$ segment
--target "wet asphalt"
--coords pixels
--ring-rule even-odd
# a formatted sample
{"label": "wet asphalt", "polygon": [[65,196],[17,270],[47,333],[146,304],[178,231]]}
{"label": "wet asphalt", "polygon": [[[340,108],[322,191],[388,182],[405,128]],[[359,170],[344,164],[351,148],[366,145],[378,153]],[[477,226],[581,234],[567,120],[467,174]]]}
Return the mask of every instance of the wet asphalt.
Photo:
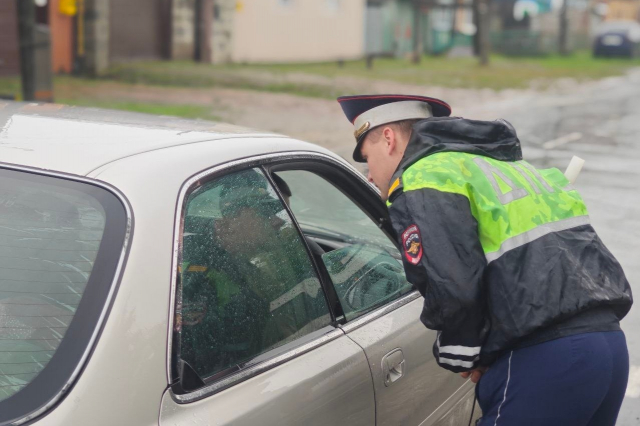
{"label": "wet asphalt", "polygon": [[[583,158],[586,163],[575,185],[585,200],[594,227],[606,245],[621,263],[637,300],[640,298],[640,70],[636,70],[623,77],[609,79],[558,93],[527,97],[495,111],[515,125],[523,146],[524,158],[538,167],[557,167],[564,171],[573,155]],[[627,339],[630,355],[630,375],[626,396],[617,425],[640,425],[640,301],[636,303],[622,324]]]}

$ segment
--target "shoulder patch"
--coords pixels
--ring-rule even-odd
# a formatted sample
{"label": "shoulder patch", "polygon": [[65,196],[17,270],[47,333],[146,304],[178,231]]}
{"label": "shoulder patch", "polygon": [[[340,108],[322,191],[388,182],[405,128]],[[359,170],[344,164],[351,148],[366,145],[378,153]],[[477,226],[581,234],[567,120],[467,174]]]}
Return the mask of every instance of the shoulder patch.
{"label": "shoulder patch", "polygon": [[413,224],[406,228],[406,230],[402,234],[402,243],[405,257],[408,262],[413,265],[417,265],[420,261],[422,257],[423,251],[421,237],[419,229],[417,225]]}

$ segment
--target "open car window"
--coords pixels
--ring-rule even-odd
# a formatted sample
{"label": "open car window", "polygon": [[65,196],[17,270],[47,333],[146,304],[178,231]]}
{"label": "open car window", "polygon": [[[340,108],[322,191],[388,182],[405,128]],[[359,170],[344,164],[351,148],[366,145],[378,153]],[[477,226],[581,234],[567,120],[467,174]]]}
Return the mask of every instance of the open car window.
{"label": "open car window", "polygon": [[290,199],[290,207],[306,239],[310,240],[327,271],[334,286],[346,319],[351,320],[400,297],[413,290],[412,285],[406,281],[400,253],[392,241],[365,212],[346,195],[322,177],[312,172],[303,170],[276,171],[275,175],[285,181],[291,194]]}

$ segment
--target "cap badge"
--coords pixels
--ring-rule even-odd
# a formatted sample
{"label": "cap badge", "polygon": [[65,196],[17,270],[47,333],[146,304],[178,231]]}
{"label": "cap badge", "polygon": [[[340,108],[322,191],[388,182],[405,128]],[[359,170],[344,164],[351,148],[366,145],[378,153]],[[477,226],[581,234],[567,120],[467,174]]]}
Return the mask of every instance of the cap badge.
{"label": "cap badge", "polygon": [[354,135],[357,141],[366,131],[368,131],[370,127],[370,123],[371,122],[367,121],[357,130],[354,133]]}

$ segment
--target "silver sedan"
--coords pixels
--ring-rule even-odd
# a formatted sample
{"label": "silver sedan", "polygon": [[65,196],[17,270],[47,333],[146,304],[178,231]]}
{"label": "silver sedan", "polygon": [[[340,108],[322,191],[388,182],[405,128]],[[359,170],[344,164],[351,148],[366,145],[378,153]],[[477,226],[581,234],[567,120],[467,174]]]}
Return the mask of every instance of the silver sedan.
{"label": "silver sedan", "polygon": [[473,384],[438,367],[430,350],[436,334],[418,322],[423,300],[405,278],[385,209],[375,189],[343,159],[317,146],[279,135],[263,133],[221,124],[54,105],[0,103],[0,425],[36,424],[41,425],[467,425],[473,406]]}

